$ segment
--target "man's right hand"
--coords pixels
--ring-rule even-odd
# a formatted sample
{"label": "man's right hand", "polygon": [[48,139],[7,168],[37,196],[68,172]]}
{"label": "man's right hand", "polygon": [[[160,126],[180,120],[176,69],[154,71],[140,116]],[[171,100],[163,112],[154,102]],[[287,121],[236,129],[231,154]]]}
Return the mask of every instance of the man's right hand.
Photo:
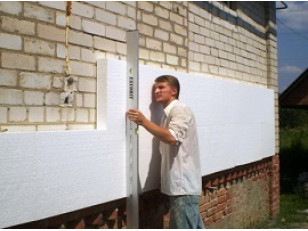
{"label": "man's right hand", "polygon": [[132,121],[139,125],[143,125],[146,120],[147,120],[145,116],[142,113],[142,112],[137,109],[131,108],[133,109],[129,109],[126,114],[127,114],[128,118]]}

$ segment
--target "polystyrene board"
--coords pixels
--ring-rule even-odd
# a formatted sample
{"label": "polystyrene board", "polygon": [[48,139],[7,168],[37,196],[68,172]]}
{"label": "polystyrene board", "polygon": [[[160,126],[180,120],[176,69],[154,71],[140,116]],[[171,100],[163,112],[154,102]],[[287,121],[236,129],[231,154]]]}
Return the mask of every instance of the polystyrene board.
{"label": "polystyrene board", "polygon": [[[101,72],[106,74],[107,88],[106,99],[100,99],[99,105],[105,105],[106,114],[100,113],[98,119],[102,119],[100,129],[96,131],[73,131],[17,133],[0,133],[0,226],[5,227],[40,219],[76,210],[93,205],[106,202],[126,196],[125,122],[126,102],[126,61],[107,60],[105,70]],[[155,78],[163,74],[172,74],[179,78],[181,85],[180,99],[192,108],[196,117],[200,148],[202,173],[204,175],[227,169],[242,164],[250,163],[268,156],[274,155],[275,147],[274,92],[263,88],[216,78],[172,71],[141,65],[139,72],[139,105],[141,111],[149,118],[159,124],[163,112],[162,107],[153,100],[152,89]],[[139,173],[141,188],[145,191],[159,187],[160,171],[160,155],[158,151],[158,141],[141,126],[139,136]],[[98,77],[98,84],[103,84],[102,78]]]}
{"label": "polystyrene board", "polygon": [[[170,74],[178,77],[181,85],[180,100],[186,103],[194,112],[196,119],[199,138],[202,174],[205,175],[231,168],[236,166],[253,162],[274,154],[275,142],[274,99],[274,91],[256,86],[224,79],[179,72],[141,65],[140,68],[140,81],[139,86],[140,96],[139,107],[146,117],[154,120],[159,123],[163,110],[155,102],[152,95],[152,88],[156,77],[165,74]],[[148,132],[140,127],[139,150],[139,157],[140,165],[139,170],[141,186],[144,191],[159,187],[160,171],[160,155],[158,152],[158,144]]]}
{"label": "polystyrene board", "polygon": [[14,133],[0,133],[0,139],[0,224],[1,228],[41,219],[99,204],[121,198],[126,197],[126,167],[125,138],[126,86],[126,70],[122,61],[120,67],[115,68],[115,61],[110,65],[108,61],[104,69],[113,71],[107,77],[107,98],[103,100],[106,106],[107,115],[104,115],[105,125],[100,128],[104,130],[82,131],[34,132]]}

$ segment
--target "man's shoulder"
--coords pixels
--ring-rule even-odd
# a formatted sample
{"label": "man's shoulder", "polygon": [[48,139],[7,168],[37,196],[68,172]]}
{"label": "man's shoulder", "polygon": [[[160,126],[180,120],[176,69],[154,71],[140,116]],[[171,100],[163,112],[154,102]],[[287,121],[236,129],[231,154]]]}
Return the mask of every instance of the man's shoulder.
{"label": "man's shoulder", "polygon": [[172,113],[179,113],[192,114],[192,112],[190,108],[183,102],[179,101],[177,101],[173,106],[170,111]]}

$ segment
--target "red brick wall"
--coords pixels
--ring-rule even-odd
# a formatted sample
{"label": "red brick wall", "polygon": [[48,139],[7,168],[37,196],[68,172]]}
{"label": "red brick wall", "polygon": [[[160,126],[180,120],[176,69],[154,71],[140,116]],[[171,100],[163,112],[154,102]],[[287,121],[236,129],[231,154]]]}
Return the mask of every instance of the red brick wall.
{"label": "red brick wall", "polygon": [[[279,211],[279,196],[280,192],[279,183],[279,156],[276,155],[257,162],[241,166],[221,172],[203,177],[203,192],[200,203],[200,212],[205,224],[207,228],[248,228],[254,225],[265,221],[277,215]],[[13,227],[14,228],[126,228],[125,217],[125,198],[116,201],[94,206],[77,211],[42,220],[29,223]],[[162,194],[157,190],[146,193],[140,196],[140,228],[168,228],[169,218],[169,208],[168,197]]]}

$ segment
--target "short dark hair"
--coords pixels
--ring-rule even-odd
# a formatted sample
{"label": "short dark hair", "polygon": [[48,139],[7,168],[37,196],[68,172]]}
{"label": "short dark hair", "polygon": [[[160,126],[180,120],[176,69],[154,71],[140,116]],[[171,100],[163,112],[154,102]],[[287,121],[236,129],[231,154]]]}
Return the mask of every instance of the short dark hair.
{"label": "short dark hair", "polygon": [[171,75],[164,75],[157,77],[155,80],[155,82],[166,82],[171,86],[176,88],[177,90],[176,99],[180,98],[179,97],[180,89],[180,84],[177,78]]}

